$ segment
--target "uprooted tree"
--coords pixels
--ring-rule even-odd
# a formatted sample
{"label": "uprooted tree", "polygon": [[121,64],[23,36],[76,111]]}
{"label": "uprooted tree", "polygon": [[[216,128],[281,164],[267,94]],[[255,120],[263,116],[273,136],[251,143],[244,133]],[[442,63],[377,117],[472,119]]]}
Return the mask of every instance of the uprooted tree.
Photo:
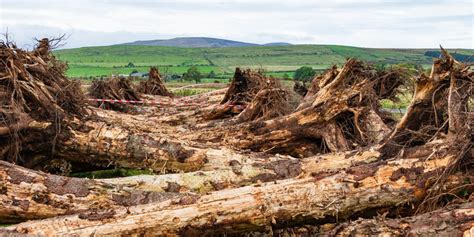
{"label": "uprooted tree", "polygon": [[149,72],[149,76],[148,80],[144,81],[143,82],[142,80],[137,88],[138,92],[146,94],[156,95],[167,96],[172,96],[173,94],[167,90],[167,89],[164,82],[161,78],[160,74],[157,68],[155,67],[151,67]]}
{"label": "uprooted tree", "polygon": [[[113,77],[105,80],[99,79],[95,79],[92,83],[89,89],[89,96],[95,99],[101,99],[124,100],[140,101],[140,96],[138,92],[133,85],[130,79],[123,77]],[[130,109],[130,105],[111,102],[97,102],[99,106],[104,107],[102,108],[122,111],[126,111]]]}
{"label": "uprooted tree", "polygon": [[261,72],[236,68],[231,84],[220,104],[205,116],[208,119],[219,119],[238,115],[233,121],[239,123],[257,120],[265,120],[285,115],[293,111],[296,107],[295,95],[283,87],[277,79],[264,76]]}
{"label": "uprooted tree", "polygon": [[[80,101],[52,96],[68,92],[64,88],[71,83],[59,72],[63,85],[55,92],[50,85],[53,77],[37,74],[25,65],[37,51],[6,54],[17,49],[5,43],[1,53],[6,63],[18,55],[25,55],[18,63],[2,68],[2,78],[9,77],[10,83],[2,84],[2,113],[10,118],[1,128],[0,141],[10,147],[16,142],[11,134],[35,131],[35,140],[21,140],[21,157],[33,164],[54,152],[55,158],[68,162],[106,167],[111,164],[133,168],[148,168],[162,175],[142,176],[104,180],[79,179],[42,173],[4,162],[0,162],[0,199],[2,203],[0,219],[41,219],[0,229],[0,233],[17,234],[62,235],[175,234],[194,235],[259,231],[268,231],[307,224],[318,225],[343,221],[349,222],[331,230],[320,229],[317,233],[350,233],[350,220],[360,217],[375,217],[377,212],[389,218],[408,215],[407,220],[418,221],[422,216],[409,217],[429,210],[440,215],[435,224],[423,222],[424,228],[434,228],[445,215],[445,210],[433,210],[451,202],[454,195],[459,202],[472,202],[473,163],[472,156],[472,130],[469,100],[472,96],[473,73],[443,50],[443,58],[436,60],[429,76],[421,75],[417,79],[413,100],[403,118],[397,122],[380,110],[379,99],[392,99],[403,80],[399,71],[378,71],[354,59],[349,59],[341,69],[333,68],[315,79],[301,104],[281,113],[273,111],[289,100],[286,91],[272,85],[272,80],[248,71],[237,70],[232,83],[220,105],[241,105],[246,109],[220,112],[218,106],[210,110],[213,119],[232,121],[228,123],[206,123],[204,127],[182,125],[178,128],[148,114],[133,115],[88,108],[94,115],[86,118],[82,116],[91,112],[74,113],[71,106],[81,106]],[[471,205],[454,206],[453,214],[459,213],[449,233],[461,233],[472,230]],[[190,133],[206,135],[210,132],[221,133],[226,141],[201,142],[184,135]],[[398,233],[388,228],[374,230],[370,222],[353,223],[366,233]],[[307,156],[301,159],[285,156],[246,151],[242,149]],[[35,141],[51,141],[57,136],[56,142],[43,147]],[[48,72],[55,70],[52,63],[42,67]],[[2,159],[9,159],[8,150],[2,150]],[[14,109],[13,102],[21,104],[19,113]],[[36,56],[35,60],[43,61],[50,56]],[[58,99],[44,101],[45,94]],[[468,197],[459,197],[460,192],[467,193]],[[24,165],[34,169],[38,165]],[[48,49],[41,55],[50,55]],[[22,71],[14,68],[27,67]]]}
{"label": "uprooted tree", "polygon": [[56,60],[50,52],[50,44],[56,40],[41,39],[33,52],[27,52],[18,48],[10,42],[0,42],[0,104],[0,159],[21,163],[25,163],[34,155],[28,156],[27,154],[45,153],[51,155],[55,145],[60,138],[68,136],[68,129],[63,121],[83,117],[89,114],[86,108],[84,96],[81,92],[80,83],[76,81],[69,81],[64,74],[66,65]]}
{"label": "uprooted tree", "polygon": [[341,69],[334,67],[312,81],[311,87],[302,102],[293,113],[269,120],[251,123],[246,127],[247,132],[241,133],[237,136],[231,135],[230,142],[239,148],[290,154],[297,156],[307,156],[313,154],[349,150],[377,143],[390,131],[390,117],[380,110],[379,100],[393,98],[397,92],[397,88],[403,83],[402,73],[393,70],[378,72],[369,66],[355,59],[349,59]]}

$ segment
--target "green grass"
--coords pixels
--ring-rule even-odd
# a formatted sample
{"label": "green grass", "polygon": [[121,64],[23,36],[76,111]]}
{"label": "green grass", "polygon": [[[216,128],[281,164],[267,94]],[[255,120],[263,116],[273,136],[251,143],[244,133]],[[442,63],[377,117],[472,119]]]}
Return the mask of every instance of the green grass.
{"label": "green grass", "polygon": [[[322,70],[334,64],[342,64],[349,57],[356,57],[362,60],[377,63],[393,64],[404,63],[414,63],[424,65],[431,65],[432,61],[431,57],[424,56],[425,51],[434,49],[375,49],[330,45],[299,45],[262,47],[264,46],[232,48],[186,48],[155,46],[132,46],[119,45],[115,46],[91,47],[59,50],[55,51],[55,55],[60,59],[68,62],[70,67],[66,75],[73,77],[82,77],[108,75],[114,73],[127,74],[135,70],[143,72],[147,71],[150,66],[158,66],[163,74],[182,74],[191,66],[198,66],[200,71],[206,73],[213,71],[221,78],[228,77],[238,67],[258,69],[263,69],[270,75],[281,77],[285,72],[291,77],[293,71],[302,66],[311,66],[316,69]],[[452,51],[469,55],[474,54],[474,50],[461,49]],[[125,67],[130,62],[136,66],[132,68]]]}
{"label": "green grass", "polygon": [[215,90],[214,88],[188,88],[190,89],[185,88],[187,89],[181,89],[173,91],[173,94],[177,96],[182,97],[196,95],[209,92]]}
{"label": "green grass", "polygon": [[[129,74],[134,71],[144,72],[148,72],[150,66],[130,67],[120,67],[114,66],[110,67],[102,66],[82,65],[78,65],[70,63],[67,73],[68,77],[78,77],[101,76],[107,76],[111,74]],[[162,74],[176,74],[180,75],[184,73],[188,70],[189,66],[161,66],[160,70]],[[213,66],[197,66],[200,72],[204,73],[208,73],[212,71],[221,72],[220,68]]]}

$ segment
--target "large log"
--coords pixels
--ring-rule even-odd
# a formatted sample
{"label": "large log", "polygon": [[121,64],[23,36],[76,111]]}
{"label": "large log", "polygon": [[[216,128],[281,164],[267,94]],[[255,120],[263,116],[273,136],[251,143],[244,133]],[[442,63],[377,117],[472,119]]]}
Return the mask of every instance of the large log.
{"label": "large log", "polygon": [[337,227],[332,231],[324,234],[335,236],[408,236],[474,236],[474,203],[470,202],[462,205],[456,205],[424,214],[400,219],[386,219],[382,218],[366,219],[356,220],[358,221],[343,224]]}
{"label": "large log", "polygon": [[129,202],[127,206],[134,204],[151,202],[159,200],[160,194],[164,197],[183,197],[177,193],[187,194],[191,192],[198,194],[202,194],[218,190],[239,187],[256,183],[269,182],[292,178],[306,174],[319,175],[317,174],[333,173],[341,169],[347,168],[354,164],[364,164],[376,161],[379,157],[380,153],[376,151],[351,152],[322,155],[300,160],[289,157],[278,156],[270,157],[260,157],[256,154],[248,155],[237,154],[227,149],[221,150],[209,150],[206,155],[214,161],[205,165],[202,171],[161,175],[144,175],[120,178],[91,180],[58,176],[26,169],[0,160],[0,201],[3,205],[0,209],[0,222],[15,222],[19,220],[38,219],[68,214],[81,213],[91,209],[120,207],[125,201]]}
{"label": "large log", "polygon": [[99,219],[89,220],[81,218],[79,214],[37,221],[31,221],[7,228],[7,230],[22,233],[56,236],[66,234],[86,235],[149,234],[157,235],[166,234],[205,234],[209,227],[213,227],[212,232],[222,231],[227,233],[244,231],[263,230],[273,225],[277,226],[308,221],[313,222],[335,218],[343,219],[369,209],[398,206],[407,203],[417,202],[428,187],[424,185],[433,174],[446,167],[453,155],[446,146],[440,145],[434,151],[442,155],[426,160],[422,158],[400,158],[364,165],[358,165],[345,170],[341,170],[334,174],[323,173],[303,176],[296,178],[218,191],[175,205],[161,203],[141,205],[125,208],[114,209],[114,214],[108,215]]}
{"label": "large log", "polygon": [[[387,216],[387,212],[371,219],[365,219],[361,218],[357,220],[345,222],[341,224],[306,225],[298,227],[293,227],[273,230],[273,234],[279,236],[474,236],[474,202],[469,202],[459,205],[453,205],[434,211],[420,215],[411,216],[402,218],[391,218]],[[261,232],[251,233],[254,236],[259,236],[265,234]]]}
{"label": "large log", "polygon": [[24,220],[35,219],[40,219],[74,213],[79,213],[84,217],[94,216],[103,209],[114,209],[120,207],[124,207],[171,199],[178,200],[186,194],[156,192],[152,191],[145,191],[121,185],[115,185],[94,180],[74,178],[59,176],[31,170],[20,167],[4,161],[0,161],[0,223],[13,223]]}
{"label": "large log", "polygon": [[148,191],[169,191],[184,192],[191,191],[195,193],[205,193],[218,190],[239,187],[255,183],[268,182],[297,177],[304,174],[311,174],[315,175],[327,173],[333,173],[343,169],[348,168],[355,164],[367,164],[376,161],[380,158],[380,153],[375,150],[369,150],[358,152],[343,152],[327,154],[300,159],[282,156],[260,157],[256,154],[240,155],[242,154],[233,153],[226,149],[220,150],[211,150],[206,153],[209,158],[218,158],[219,163],[207,164],[203,166],[202,171],[161,175],[142,175],[129,177],[108,179],[101,179],[100,181],[106,183],[126,186]]}

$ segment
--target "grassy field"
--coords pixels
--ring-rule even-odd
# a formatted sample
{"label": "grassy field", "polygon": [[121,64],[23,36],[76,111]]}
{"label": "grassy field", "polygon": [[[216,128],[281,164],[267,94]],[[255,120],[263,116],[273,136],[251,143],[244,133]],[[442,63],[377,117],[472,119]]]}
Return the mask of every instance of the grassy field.
{"label": "grassy field", "polygon": [[[133,71],[146,72],[150,66],[158,66],[163,74],[182,74],[191,66],[197,66],[200,71],[206,73],[213,71],[220,77],[225,78],[230,76],[236,67],[262,69],[272,76],[281,77],[286,73],[291,77],[296,69],[302,66],[308,66],[322,70],[334,64],[341,64],[349,57],[355,57],[369,62],[389,64],[410,63],[425,65],[431,65],[432,58],[424,55],[427,49],[370,49],[345,46],[325,45],[298,45],[286,46],[226,48],[185,48],[154,46],[130,46],[119,45],[115,46],[92,47],[58,50],[54,53],[59,59],[67,61],[70,67],[67,74],[72,77],[106,76],[112,74],[128,74]],[[451,50],[468,55],[474,55],[474,50]],[[131,62],[134,67],[125,67]]]}

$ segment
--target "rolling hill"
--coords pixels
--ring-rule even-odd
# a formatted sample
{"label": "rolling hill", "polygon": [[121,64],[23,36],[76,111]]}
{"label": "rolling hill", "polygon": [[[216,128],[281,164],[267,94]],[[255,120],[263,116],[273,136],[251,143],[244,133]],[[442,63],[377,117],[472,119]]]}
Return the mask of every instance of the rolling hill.
{"label": "rolling hill", "polygon": [[[168,39],[162,40],[157,40],[137,41],[128,43],[120,44],[123,45],[150,46],[167,46],[176,47],[199,48],[211,48],[234,47],[240,47],[261,46],[258,44],[250,43],[230,40],[214,38],[204,37],[181,37],[179,38]],[[263,46],[275,46],[290,45],[289,43],[281,42],[275,42],[273,43],[263,44]]]}
{"label": "rolling hill", "polygon": [[[433,57],[437,56],[438,49],[379,49],[332,45],[300,45],[229,47],[215,48],[192,48],[157,46],[121,45],[113,46],[89,47],[71,49],[55,50],[55,54],[59,59],[67,61],[70,67],[67,73],[71,77],[105,76],[114,73],[129,73],[135,70],[140,71],[147,71],[149,66],[158,66],[162,72],[169,74],[182,74],[191,66],[197,66],[201,72],[208,72],[212,71],[221,76],[227,76],[233,72],[236,67],[261,68],[276,76],[281,76],[285,73],[291,76],[292,72],[302,66],[309,66],[322,70],[335,64],[340,65],[349,57],[355,57],[368,62],[389,64],[409,63],[423,65],[427,67],[432,64]],[[458,56],[474,61],[474,50],[468,49],[450,49]]]}

